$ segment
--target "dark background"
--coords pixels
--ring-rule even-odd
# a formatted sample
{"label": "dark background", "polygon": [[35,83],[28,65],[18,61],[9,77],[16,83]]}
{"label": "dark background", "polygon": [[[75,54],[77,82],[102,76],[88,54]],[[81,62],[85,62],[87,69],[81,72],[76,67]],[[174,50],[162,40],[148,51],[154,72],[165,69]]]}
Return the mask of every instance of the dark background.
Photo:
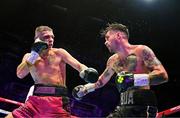
{"label": "dark background", "polygon": [[[179,105],[180,101],[179,92],[180,85],[179,75],[180,77],[179,68],[179,39],[180,15],[179,0],[1,0],[0,7],[0,67],[0,96],[6,98],[22,102],[24,102],[29,87],[34,84],[29,74],[25,79],[21,80],[16,76],[16,68],[25,53],[30,51],[31,44],[33,43],[34,31],[37,26],[42,25],[47,25],[54,29],[55,39],[55,43],[54,47],[60,47],[65,49],[73,56],[81,62],[88,66],[96,68],[101,74],[105,68],[107,59],[111,55],[108,51],[104,44],[104,40],[99,33],[101,29],[105,28],[107,23],[117,22],[125,24],[129,28],[130,34],[130,44],[142,44],[147,45],[151,48],[162,63],[167,71],[169,76],[169,82],[164,84],[152,87],[156,94],[158,99],[158,107],[160,111]],[[97,90],[97,91],[86,96],[82,101],[83,102],[98,106],[98,108],[102,111],[99,116],[106,116],[114,109],[119,99],[119,95],[113,83],[114,83],[113,79],[101,89]],[[69,66],[67,66],[67,86],[70,92],[77,85],[86,83],[83,80],[79,79],[78,72],[73,69]],[[2,108],[10,111],[18,106],[8,105],[4,103],[0,103]],[[178,117],[178,114],[173,115]]]}

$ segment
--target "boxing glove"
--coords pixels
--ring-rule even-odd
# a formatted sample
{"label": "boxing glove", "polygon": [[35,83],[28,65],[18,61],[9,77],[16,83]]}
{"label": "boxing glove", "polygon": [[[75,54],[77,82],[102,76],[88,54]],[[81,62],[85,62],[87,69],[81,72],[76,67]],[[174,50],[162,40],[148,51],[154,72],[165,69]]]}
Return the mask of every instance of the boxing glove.
{"label": "boxing glove", "polygon": [[72,96],[77,100],[81,100],[83,96],[84,96],[90,92],[93,92],[95,89],[95,84],[91,83],[89,83],[85,85],[79,85],[75,87],[72,91]]}
{"label": "boxing glove", "polygon": [[88,68],[84,70],[82,70],[79,74],[79,76],[88,83],[94,83],[98,80],[99,74],[97,70],[93,68]]}
{"label": "boxing glove", "polygon": [[38,38],[39,39],[36,39],[34,44],[32,45],[31,50],[30,56],[28,57],[26,61],[30,64],[33,65],[36,61],[39,56],[39,55],[42,51],[43,50],[47,49],[48,48],[48,44],[42,41]]}
{"label": "boxing glove", "polygon": [[125,91],[130,88],[133,87],[145,86],[149,85],[149,81],[148,76],[149,78],[148,74],[135,74],[128,72],[123,71],[119,73],[118,73],[115,80],[116,80],[116,83],[119,90],[120,91],[122,92]]}

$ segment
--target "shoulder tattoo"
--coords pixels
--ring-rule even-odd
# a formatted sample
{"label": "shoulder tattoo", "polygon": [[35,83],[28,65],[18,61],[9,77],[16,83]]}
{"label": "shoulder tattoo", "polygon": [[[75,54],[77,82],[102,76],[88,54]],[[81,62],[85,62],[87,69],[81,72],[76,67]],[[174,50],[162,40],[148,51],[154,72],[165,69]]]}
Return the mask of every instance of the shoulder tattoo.
{"label": "shoulder tattoo", "polygon": [[147,48],[145,48],[142,53],[143,59],[147,67],[151,68],[152,66],[156,65],[160,65],[161,63],[157,58],[152,51],[153,50],[151,50]]}

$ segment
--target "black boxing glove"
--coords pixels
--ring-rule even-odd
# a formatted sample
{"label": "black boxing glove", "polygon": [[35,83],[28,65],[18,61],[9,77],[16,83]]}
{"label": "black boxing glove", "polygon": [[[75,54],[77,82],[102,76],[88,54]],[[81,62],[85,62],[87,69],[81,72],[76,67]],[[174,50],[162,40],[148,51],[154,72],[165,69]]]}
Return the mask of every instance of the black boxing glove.
{"label": "black boxing glove", "polygon": [[40,40],[41,39],[36,39],[37,41],[32,45],[31,50],[32,51],[34,51],[39,54],[43,51],[41,50],[44,50],[48,48],[48,44],[47,43]]}
{"label": "black boxing glove", "polygon": [[31,50],[30,56],[28,57],[26,61],[30,64],[33,65],[36,61],[39,56],[39,55],[42,51],[43,50],[47,49],[48,48],[48,44],[42,41],[38,38],[39,39],[36,39],[34,44],[32,45]]}
{"label": "black boxing glove", "polygon": [[93,68],[88,68],[84,70],[82,70],[79,74],[79,76],[88,83],[94,83],[98,80],[99,74],[97,70]]}
{"label": "black boxing glove", "polygon": [[91,83],[89,83],[85,85],[79,85],[75,87],[72,91],[72,96],[77,100],[81,100],[83,96],[84,96],[90,92],[93,92],[95,89],[95,84]]}

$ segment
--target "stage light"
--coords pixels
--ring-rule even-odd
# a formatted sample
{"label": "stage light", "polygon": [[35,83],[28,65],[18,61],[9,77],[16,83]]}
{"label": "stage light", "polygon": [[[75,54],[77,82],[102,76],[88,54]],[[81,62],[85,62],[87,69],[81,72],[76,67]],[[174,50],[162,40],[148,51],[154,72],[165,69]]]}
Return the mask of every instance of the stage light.
{"label": "stage light", "polygon": [[153,2],[155,0],[143,0],[146,2]]}

